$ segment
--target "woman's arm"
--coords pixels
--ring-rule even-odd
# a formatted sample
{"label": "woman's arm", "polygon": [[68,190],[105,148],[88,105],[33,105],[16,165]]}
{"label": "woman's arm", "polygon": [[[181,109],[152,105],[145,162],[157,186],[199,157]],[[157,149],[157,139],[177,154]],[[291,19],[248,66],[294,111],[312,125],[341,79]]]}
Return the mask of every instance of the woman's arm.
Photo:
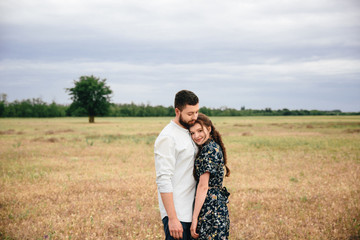
{"label": "woman's arm", "polygon": [[198,234],[196,233],[196,229],[198,221],[198,217],[201,209],[203,205],[206,198],[207,192],[209,188],[208,186],[209,182],[210,173],[208,172],[206,172],[200,176],[199,182],[197,188],[195,203],[191,228],[191,233],[193,237],[194,238],[198,238]]}

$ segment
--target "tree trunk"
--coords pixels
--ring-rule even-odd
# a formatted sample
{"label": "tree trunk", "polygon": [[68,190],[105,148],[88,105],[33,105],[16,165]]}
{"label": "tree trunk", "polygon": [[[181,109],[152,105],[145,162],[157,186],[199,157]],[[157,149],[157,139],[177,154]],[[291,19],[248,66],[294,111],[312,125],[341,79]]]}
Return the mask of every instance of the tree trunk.
{"label": "tree trunk", "polygon": [[96,117],[94,116],[89,116],[89,123],[94,123],[95,122],[94,118]]}

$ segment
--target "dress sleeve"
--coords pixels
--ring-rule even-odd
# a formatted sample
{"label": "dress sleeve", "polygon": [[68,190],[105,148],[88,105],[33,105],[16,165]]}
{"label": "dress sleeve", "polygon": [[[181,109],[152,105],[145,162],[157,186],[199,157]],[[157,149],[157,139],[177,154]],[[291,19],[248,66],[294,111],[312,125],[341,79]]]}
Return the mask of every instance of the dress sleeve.
{"label": "dress sleeve", "polygon": [[214,175],[216,172],[217,167],[218,163],[218,156],[217,158],[218,149],[217,149],[213,147],[205,146],[201,151],[200,155],[198,156],[199,160],[198,176],[199,175],[200,176],[205,173],[209,171],[210,175]]}

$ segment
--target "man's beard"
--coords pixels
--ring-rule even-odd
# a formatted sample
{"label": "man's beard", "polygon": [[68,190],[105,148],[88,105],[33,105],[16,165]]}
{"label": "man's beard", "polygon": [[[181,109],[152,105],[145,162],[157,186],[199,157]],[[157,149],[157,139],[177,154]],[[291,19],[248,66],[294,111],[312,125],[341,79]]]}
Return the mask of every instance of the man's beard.
{"label": "man's beard", "polygon": [[194,123],[190,124],[192,123],[186,122],[182,119],[182,117],[180,113],[179,123],[183,126],[188,129],[193,125],[194,125]]}

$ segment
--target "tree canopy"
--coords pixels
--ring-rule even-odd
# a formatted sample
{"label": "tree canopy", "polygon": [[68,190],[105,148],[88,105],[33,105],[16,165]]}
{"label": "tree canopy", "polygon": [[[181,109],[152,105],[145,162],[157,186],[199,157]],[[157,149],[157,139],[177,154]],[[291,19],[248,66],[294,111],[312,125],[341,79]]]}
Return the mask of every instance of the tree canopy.
{"label": "tree canopy", "polygon": [[106,79],[102,79],[92,76],[81,76],[78,81],[74,80],[74,87],[66,89],[69,93],[73,102],[71,107],[75,109],[80,109],[85,111],[89,117],[89,122],[94,123],[95,116],[103,116],[107,114],[109,110],[112,91],[109,86],[106,85]]}
{"label": "tree canopy", "polygon": [[[68,105],[64,105],[53,102],[50,104],[45,102],[39,98],[34,99],[17,100],[9,103],[6,99],[2,99],[0,94],[0,117],[64,117],[81,117],[88,116],[86,110],[80,107],[76,108],[74,104]],[[273,110],[269,108],[263,109],[245,109],[245,106],[240,109],[227,108],[225,107],[219,109],[215,108],[208,108],[204,106],[200,108],[200,112],[210,116],[290,116],[288,115],[295,116],[336,115],[360,115],[360,112],[343,112],[339,110],[323,111],[325,110],[290,110],[285,108],[283,109]],[[172,105],[168,107],[160,106],[154,106],[142,104],[137,104],[133,103],[129,104],[120,104],[110,103],[110,107],[108,112],[101,116],[112,117],[171,117],[175,116],[175,110]]]}

